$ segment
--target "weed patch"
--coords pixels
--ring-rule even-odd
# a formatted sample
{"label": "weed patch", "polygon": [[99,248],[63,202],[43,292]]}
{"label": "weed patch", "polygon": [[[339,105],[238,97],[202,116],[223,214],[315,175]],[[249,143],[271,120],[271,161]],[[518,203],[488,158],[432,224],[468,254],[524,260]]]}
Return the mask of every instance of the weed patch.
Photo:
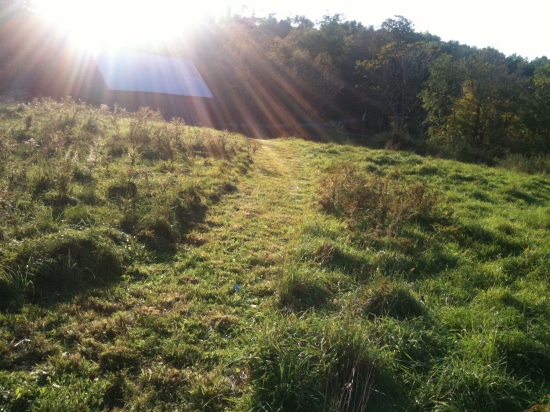
{"label": "weed patch", "polygon": [[375,176],[367,178],[366,174],[351,166],[342,166],[334,169],[327,178],[321,181],[321,199],[319,203],[324,210],[335,215],[346,219],[350,228],[361,235],[366,241],[375,240],[386,237],[398,237],[409,224],[417,223],[425,226],[443,221],[449,215],[442,210],[437,193],[422,182],[409,184],[389,177],[382,178]]}

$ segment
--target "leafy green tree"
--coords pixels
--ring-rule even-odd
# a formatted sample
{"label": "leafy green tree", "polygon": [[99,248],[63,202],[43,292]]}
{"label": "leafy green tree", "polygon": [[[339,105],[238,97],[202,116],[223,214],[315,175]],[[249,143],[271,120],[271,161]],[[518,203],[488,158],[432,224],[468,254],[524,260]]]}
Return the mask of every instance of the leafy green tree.
{"label": "leafy green tree", "polygon": [[287,36],[292,30],[292,22],[290,18],[283,20],[277,20],[274,16],[274,14],[270,14],[266,19],[260,19],[258,26],[259,30],[260,30],[272,38],[276,37],[283,38]]}
{"label": "leafy green tree", "polygon": [[464,65],[454,61],[450,54],[443,54],[433,61],[430,65],[430,75],[420,95],[423,107],[427,112],[427,121],[430,126],[428,131],[430,135],[434,136],[446,133],[447,129],[448,120],[453,113],[454,106],[462,91],[462,85],[466,77],[466,73]]}
{"label": "leafy green tree", "polygon": [[335,67],[339,67],[350,49],[350,44],[352,27],[348,22],[344,22],[342,14],[336,14],[334,15],[325,15],[321,21],[318,30],[320,38],[321,49],[321,53],[327,53],[330,57]]}
{"label": "leafy green tree", "polygon": [[312,21],[308,19],[303,15],[296,15],[292,20],[293,27],[299,29],[311,29],[315,27],[315,25]]}
{"label": "leafy green tree", "polygon": [[474,148],[485,150],[499,156],[509,149],[521,134],[522,127],[520,117],[522,102],[522,89],[525,83],[525,77],[517,67],[511,71],[505,56],[497,51],[489,48],[480,50],[465,59],[455,60],[449,55],[443,55],[430,66],[430,77],[422,94],[423,106],[428,111],[429,132],[432,137],[443,137],[465,141]]}
{"label": "leafy green tree", "polygon": [[405,17],[400,15],[396,15],[395,18],[389,18],[384,21],[381,26],[381,29],[389,34],[389,36],[393,42],[400,42],[411,43],[421,40],[416,32],[415,34],[414,26],[413,22]]}
{"label": "leafy green tree", "polygon": [[537,62],[538,67],[534,70],[534,75],[531,80],[530,87],[526,90],[530,93],[525,100],[526,102],[522,120],[526,128],[530,145],[536,150],[543,150],[546,152],[550,152],[550,61],[545,58]]}

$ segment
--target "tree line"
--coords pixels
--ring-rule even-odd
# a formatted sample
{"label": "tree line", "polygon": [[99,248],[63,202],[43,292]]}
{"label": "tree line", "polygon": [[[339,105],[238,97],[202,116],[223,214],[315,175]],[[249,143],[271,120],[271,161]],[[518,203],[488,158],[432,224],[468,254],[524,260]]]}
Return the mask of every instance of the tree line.
{"label": "tree line", "polygon": [[[232,14],[217,20],[206,20],[191,31],[162,45],[140,47],[144,51],[192,59],[214,95],[216,120],[221,126],[229,124],[270,125],[281,132],[306,135],[315,132],[315,126],[331,120],[346,126],[352,135],[364,127],[368,136],[384,133],[415,147],[435,147],[442,152],[483,160],[503,157],[510,153],[532,156],[550,152],[550,63],[546,56],[530,60],[517,55],[507,56],[493,48],[480,49],[453,41],[443,41],[436,35],[415,31],[413,22],[402,16],[387,19],[378,28],[347,20],[339,14],[325,16],[315,23],[303,15],[279,20],[273,15],[261,17]],[[51,35],[46,43],[35,16],[25,7],[13,8],[14,1],[0,0],[0,34],[4,40],[0,45],[0,93],[16,85],[27,88],[31,95],[40,93],[40,82],[51,77],[51,67],[60,57],[62,38]],[[12,29],[30,27],[27,32]]]}

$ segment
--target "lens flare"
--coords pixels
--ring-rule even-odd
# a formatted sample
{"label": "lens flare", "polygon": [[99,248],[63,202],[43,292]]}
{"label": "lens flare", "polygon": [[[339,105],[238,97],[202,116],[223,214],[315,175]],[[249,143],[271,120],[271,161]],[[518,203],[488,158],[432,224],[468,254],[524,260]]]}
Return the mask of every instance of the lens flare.
{"label": "lens flare", "polygon": [[132,46],[147,44],[152,44],[168,40],[176,36],[180,36],[204,19],[215,15],[216,5],[212,6],[212,2],[191,4],[186,2],[167,0],[146,1],[114,0],[37,0],[35,4],[36,11],[48,21],[62,31],[73,44],[85,48]]}

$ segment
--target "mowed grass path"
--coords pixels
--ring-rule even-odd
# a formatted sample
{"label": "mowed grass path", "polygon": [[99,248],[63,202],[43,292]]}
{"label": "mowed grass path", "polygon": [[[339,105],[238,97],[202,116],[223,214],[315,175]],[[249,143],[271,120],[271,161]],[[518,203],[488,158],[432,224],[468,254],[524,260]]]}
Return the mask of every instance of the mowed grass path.
{"label": "mowed grass path", "polygon": [[260,141],[261,146],[254,158],[254,163],[250,170],[241,180],[233,193],[226,195],[222,202],[212,207],[208,214],[207,230],[199,230],[200,235],[207,243],[202,247],[210,253],[219,253],[219,257],[225,264],[231,266],[237,259],[239,267],[248,261],[248,269],[253,272],[259,265],[254,265],[255,259],[259,263],[271,263],[280,262],[288,246],[296,237],[296,229],[305,216],[312,213],[312,176],[307,175],[296,149],[282,140]]}

